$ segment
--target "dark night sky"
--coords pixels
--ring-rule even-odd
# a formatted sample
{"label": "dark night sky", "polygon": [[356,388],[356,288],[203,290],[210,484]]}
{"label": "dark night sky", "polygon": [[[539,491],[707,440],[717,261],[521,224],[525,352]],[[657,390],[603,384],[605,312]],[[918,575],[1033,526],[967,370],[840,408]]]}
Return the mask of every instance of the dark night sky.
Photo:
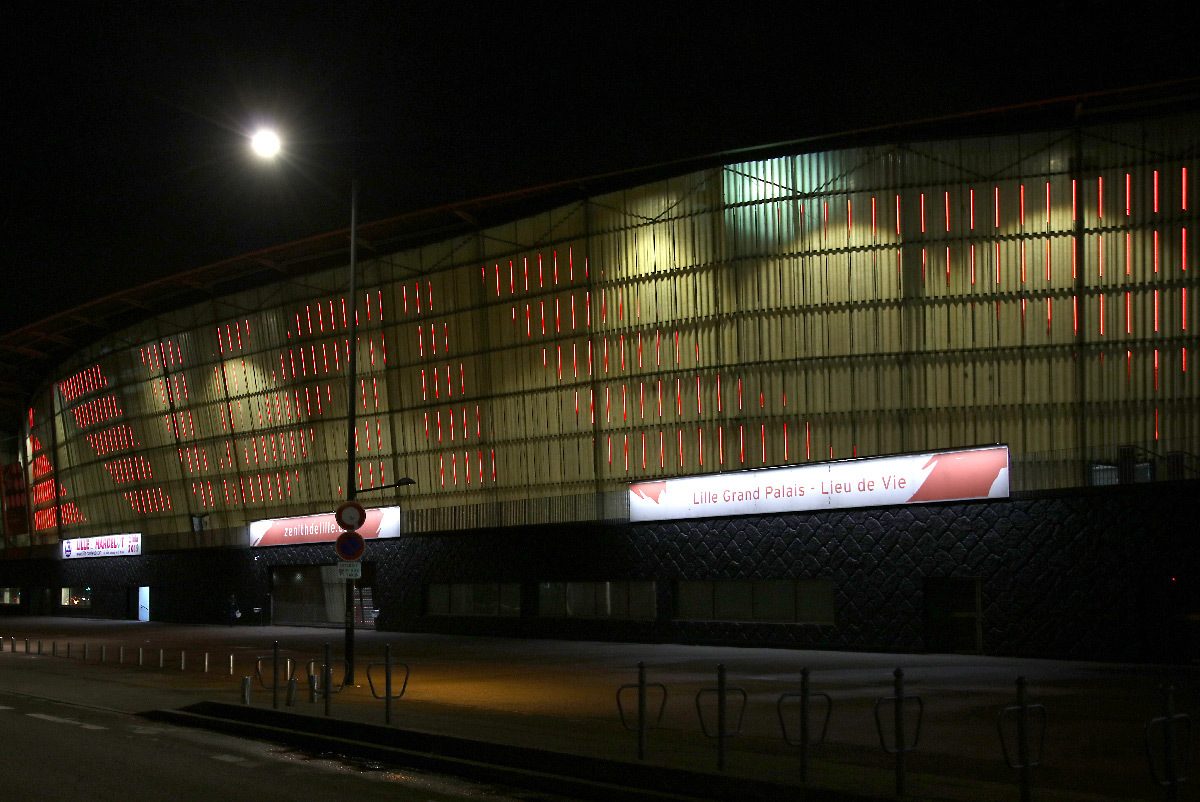
{"label": "dark night sky", "polygon": [[[363,219],[374,220],[437,204],[662,161],[859,127],[1176,78],[1200,72],[1188,34],[1196,20],[1154,15],[1132,20],[1129,4],[1092,4],[1085,21],[1074,8],[1042,3],[1032,15],[999,4],[901,5],[890,16],[856,4],[841,13],[814,11],[806,4],[786,13],[764,5],[603,5],[603,15],[508,4],[491,11],[438,9],[401,3],[133,3],[92,11],[6,11],[3,56],[3,206],[0,230],[4,332],[101,295],[268,246],[343,227],[348,221],[347,178],[353,172],[361,176]],[[287,137],[290,162],[272,170],[248,157],[244,138],[258,121],[274,122]],[[997,20],[988,9],[1002,9],[1011,17]]]}

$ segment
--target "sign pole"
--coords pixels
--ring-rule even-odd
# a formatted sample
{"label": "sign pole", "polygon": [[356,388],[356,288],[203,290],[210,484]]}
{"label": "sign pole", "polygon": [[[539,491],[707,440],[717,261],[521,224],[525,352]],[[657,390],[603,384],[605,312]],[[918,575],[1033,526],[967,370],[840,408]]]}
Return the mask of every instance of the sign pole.
{"label": "sign pole", "polygon": [[[355,500],[357,491],[355,475],[356,445],[356,398],[354,385],[357,379],[356,368],[358,342],[357,333],[356,257],[357,253],[357,179],[351,179],[351,208],[349,256],[349,325],[347,379],[347,457],[346,498],[349,503]],[[347,663],[345,684],[354,686],[354,580],[346,580],[345,655]]]}

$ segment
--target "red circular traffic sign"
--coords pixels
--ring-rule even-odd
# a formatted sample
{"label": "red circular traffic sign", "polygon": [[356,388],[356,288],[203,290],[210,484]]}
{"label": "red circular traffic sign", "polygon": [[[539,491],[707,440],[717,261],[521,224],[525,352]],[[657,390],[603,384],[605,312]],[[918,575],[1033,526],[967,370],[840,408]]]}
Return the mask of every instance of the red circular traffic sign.
{"label": "red circular traffic sign", "polygon": [[348,501],[339,506],[335,512],[335,519],[340,527],[348,531],[355,531],[362,527],[366,520],[366,511],[360,504],[354,501]]}
{"label": "red circular traffic sign", "polygon": [[349,561],[357,561],[364,555],[366,543],[362,536],[352,531],[347,531],[338,536],[335,542],[335,551],[342,560]]}

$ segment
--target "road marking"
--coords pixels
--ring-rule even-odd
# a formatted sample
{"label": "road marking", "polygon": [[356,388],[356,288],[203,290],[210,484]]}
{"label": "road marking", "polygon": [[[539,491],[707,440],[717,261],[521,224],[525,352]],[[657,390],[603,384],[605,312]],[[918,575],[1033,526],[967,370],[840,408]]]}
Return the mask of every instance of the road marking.
{"label": "road marking", "polygon": [[11,710],[15,709],[13,707],[0,705],[0,710]]}
{"label": "road marking", "polygon": [[25,714],[29,717],[55,723],[68,724],[89,730],[105,730],[108,728],[103,726],[83,723],[77,720],[58,717],[46,714],[34,713],[32,714]]}

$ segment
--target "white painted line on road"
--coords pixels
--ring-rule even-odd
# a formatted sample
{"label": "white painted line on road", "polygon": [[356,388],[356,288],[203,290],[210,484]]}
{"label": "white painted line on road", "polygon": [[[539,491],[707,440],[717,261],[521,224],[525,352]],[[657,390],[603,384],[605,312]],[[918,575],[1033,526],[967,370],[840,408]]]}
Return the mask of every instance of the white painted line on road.
{"label": "white painted line on road", "polygon": [[243,763],[248,762],[246,758],[239,756],[224,754],[219,755],[211,755],[212,759],[230,763]]}
{"label": "white painted line on road", "polygon": [[13,707],[0,705],[0,710],[11,710],[15,709]]}
{"label": "white painted line on road", "polygon": [[69,724],[90,730],[105,730],[108,728],[103,726],[83,723],[77,720],[58,717],[46,714],[34,713],[30,714],[26,713],[28,717],[55,723]]}

